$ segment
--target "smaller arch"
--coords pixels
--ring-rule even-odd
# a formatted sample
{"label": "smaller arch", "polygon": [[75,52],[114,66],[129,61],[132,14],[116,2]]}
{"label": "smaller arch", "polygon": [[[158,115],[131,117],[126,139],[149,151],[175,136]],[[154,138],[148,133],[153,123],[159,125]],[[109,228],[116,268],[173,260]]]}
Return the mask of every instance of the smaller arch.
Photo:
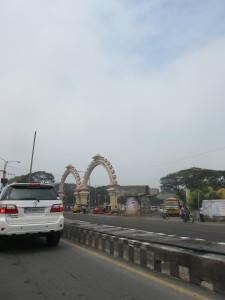
{"label": "smaller arch", "polygon": [[81,188],[82,190],[82,185],[79,173],[73,165],[69,164],[66,168],[66,169],[62,176],[59,186],[59,191],[58,191],[62,199],[64,195],[63,191],[64,189],[64,184],[67,177],[71,174],[74,176],[76,184],[76,187],[75,192],[80,190]]}

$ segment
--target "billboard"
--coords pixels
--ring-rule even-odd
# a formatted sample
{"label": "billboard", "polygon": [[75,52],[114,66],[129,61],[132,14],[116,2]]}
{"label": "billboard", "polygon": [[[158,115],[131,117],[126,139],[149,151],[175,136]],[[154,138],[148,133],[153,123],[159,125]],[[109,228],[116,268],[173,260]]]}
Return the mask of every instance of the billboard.
{"label": "billboard", "polygon": [[209,216],[210,218],[217,217],[225,217],[225,199],[221,199],[217,200],[203,200],[202,203],[203,213],[205,216]]}

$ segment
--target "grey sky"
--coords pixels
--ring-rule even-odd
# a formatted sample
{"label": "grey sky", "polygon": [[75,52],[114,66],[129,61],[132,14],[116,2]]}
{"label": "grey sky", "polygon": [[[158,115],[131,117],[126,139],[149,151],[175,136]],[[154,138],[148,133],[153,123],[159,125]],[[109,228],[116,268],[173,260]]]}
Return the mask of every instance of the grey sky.
{"label": "grey sky", "polygon": [[[9,163],[6,171],[19,175],[29,172],[34,131],[37,132],[33,171],[43,170],[54,174],[56,181],[59,181],[67,165],[72,164],[79,170],[85,170],[95,154],[99,153],[111,162],[121,185],[147,184],[153,187],[159,187],[159,179],[167,174],[191,167],[197,167],[224,170],[225,163],[224,122],[225,100],[225,0],[139,0],[107,0],[27,0],[17,1],[0,0],[0,68],[1,138],[0,157],[7,160],[20,160],[21,164]],[[96,167],[91,176],[92,185],[108,185],[107,174],[102,167]],[[0,170],[5,162],[0,160]],[[73,178],[68,177],[68,182],[72,182]]]}

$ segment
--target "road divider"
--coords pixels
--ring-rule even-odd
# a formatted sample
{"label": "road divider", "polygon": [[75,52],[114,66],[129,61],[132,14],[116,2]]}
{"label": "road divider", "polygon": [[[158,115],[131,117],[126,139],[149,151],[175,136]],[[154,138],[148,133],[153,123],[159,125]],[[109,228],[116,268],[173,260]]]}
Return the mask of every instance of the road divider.
{"label": "road divider", "polygon": [[[191,283],[201,286],[215,292],[219,292],[225,295],[225,287],[224,283],[225,273],[225,246],[207,242],[208,241],[195,241],[160,235],[151,232],[151,233],[126,229],[125,228],[102,225],[92,224],[88,222],[74,221],[66,219],[64,228],[63,237],[75,243],[82,244],[106,253],[115,257],[121,258],[127,261],[144,267],[179,279]],[[210,253],[210,249],[216,250],[215,251]]]}

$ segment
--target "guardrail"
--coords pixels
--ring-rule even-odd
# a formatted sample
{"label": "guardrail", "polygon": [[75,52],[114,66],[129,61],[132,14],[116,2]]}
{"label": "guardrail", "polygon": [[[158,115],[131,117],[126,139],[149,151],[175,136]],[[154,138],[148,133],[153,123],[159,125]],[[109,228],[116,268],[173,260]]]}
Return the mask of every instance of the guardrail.
{"label": "guardrail", "polygon": [[[119,257],[127,261],[144,267],[148,269],[157,271],[184,281],[204,287],[212,291],[221,293],[225,296],[225,287],[224,283],[225,273],[225,245],[220,245],[216,244],[215,247],[221,249],[221,254],[215,254],[206,250],[202,241],[196,247],[196,242],[188,241],[191,247],[188,249],[182,246],[178,239],[171,238],[170,244],[168,246],[168,237],[156,236],[150,232],[150,239],[147,233],[138,231],[136,233],[129,229],[115,227],[111,226],[92,224],[87,222],[73,221],[68,224],[66,219],[63,237],[72,241],[72,242],[82,244],[104,252],[115,257]],[[205,241],[205,246],[210,247],[209,243]],[[185,246],[185,240],[183,244]]]}

